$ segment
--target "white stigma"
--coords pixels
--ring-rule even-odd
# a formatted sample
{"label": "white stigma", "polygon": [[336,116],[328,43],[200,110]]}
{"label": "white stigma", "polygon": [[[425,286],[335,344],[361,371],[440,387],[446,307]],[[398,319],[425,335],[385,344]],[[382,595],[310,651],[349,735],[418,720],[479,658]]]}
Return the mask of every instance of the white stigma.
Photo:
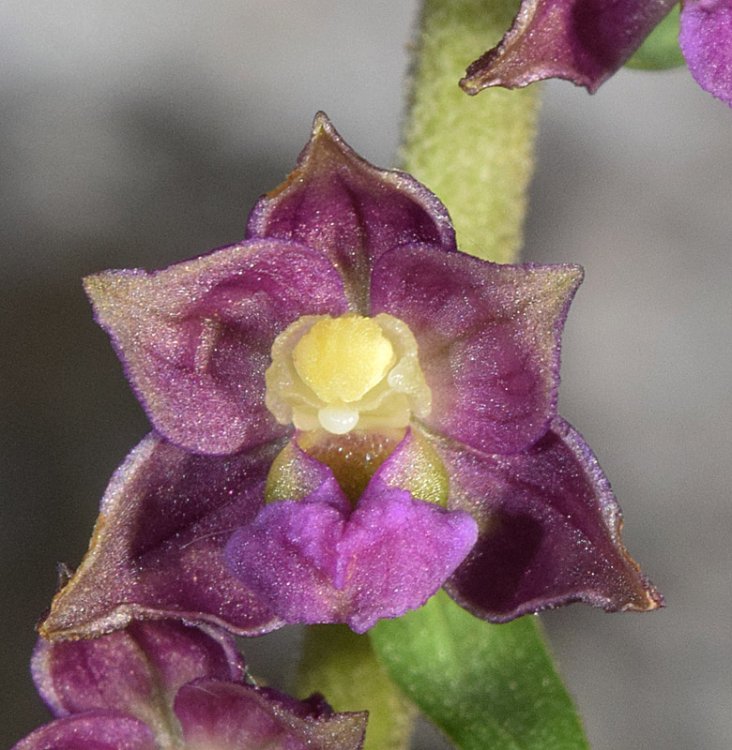
{"label": "white stigma", "polygon": [[355,428],[360,418],[359,411],[345,406],[337,406],[329,405],[318,410],[318,420],[323,429],[333,434],[339,435],[348,433]]}

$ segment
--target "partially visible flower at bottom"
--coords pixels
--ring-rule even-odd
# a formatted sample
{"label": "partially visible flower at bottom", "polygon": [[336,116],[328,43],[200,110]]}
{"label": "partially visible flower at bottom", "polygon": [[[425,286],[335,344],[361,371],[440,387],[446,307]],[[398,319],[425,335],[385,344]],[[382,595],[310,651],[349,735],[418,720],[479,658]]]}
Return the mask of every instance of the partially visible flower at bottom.
{"label": "partially visible flower at bottom", "polygon": [[174,622],[158,621],[146,623],[136,622],[124,630],[95,639],[54,643],[39,640],[32,661],[32,671],[38,690],[57,718],[35,731],[15,745],[13,750],[210,750],[270,748],[274,750],[358,750],[362,747],[366,720],[365,713],[334,713],[321,697],[315,696],[301,702],[272,690],[256,687],[245,682],[244,666],[232,638],[217,630],[203,629]]}
{"label": "partially visible flower at bottom", "polygon": [[[469,66],[460,84],[470,95],[492,86],[511,88],[522,87],[536,81],[551,78],[565,79],[585,87],[592,92],[624,65],[651,32],[679,0],[618,0],[522,0],[515,20],[498,45],[488,51]],[[681,11],[679,42],[690,71],[699,85],[732,107],[732,0],[684,0]]]}

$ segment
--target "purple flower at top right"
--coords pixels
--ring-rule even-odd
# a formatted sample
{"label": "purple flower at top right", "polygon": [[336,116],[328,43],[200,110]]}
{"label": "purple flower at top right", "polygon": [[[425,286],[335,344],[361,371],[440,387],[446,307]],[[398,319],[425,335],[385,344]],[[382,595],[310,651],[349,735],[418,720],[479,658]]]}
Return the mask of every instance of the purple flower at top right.
{"label": "purple flower at top right", "polygon": [[[474,94],[488,87],[518,88],[546,78],[563,78],[585,87],[592,93],[624,64],[676,4],[676,0],[521,0],[519,11],[511,27],[498,44],[469,66],[460,84],[467,93]],[[732,0],[685,0],[681,5],[679,43],[691,74],[703,89],[732,107]]]}

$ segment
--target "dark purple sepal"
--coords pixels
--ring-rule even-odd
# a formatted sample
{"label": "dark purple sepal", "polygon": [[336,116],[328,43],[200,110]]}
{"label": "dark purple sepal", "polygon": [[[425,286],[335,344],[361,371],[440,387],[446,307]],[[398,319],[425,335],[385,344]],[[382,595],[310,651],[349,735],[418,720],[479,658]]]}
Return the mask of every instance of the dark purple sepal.
{"label": "dark purple sepal", "polygon": [[366,713],[334,713],[322,702],[300,703],[272,691],[259,689],[251,686],[204,679],[187,684],[179,692],[173,708],[182,728],[186,750],[210,750],[214,748],[267,748],[273,750],[358,750],[362,747],[366,725]]}
{"label": "dark purple sepal", "polygon": [[565,422],[557,417],[547,435],[525,452],[512,456],[487,456],[436,438],[435,443],[451,477],[451,506],[471,513],[480,526],[479,538],[471,553],[444,587],[460,605],[479,617],[498,622],[579,600],[609,611],[647,611],[663,606],[663,599],[629,555],[621,541],[622,515],[606,478],[584,440]]}
{"label": "dark purple sepal", "polygon": [[217,629],[203,629],[172,621],[136,622],[122,630],[94,639],[50,642],[39,638],[31,664],[32,675],[39,693],[52,711],[58,717],[94,710],[112,709],[122,711],[152,726],[159,724],[166,715],[165,705],[171,705],[177,692],[183,684],[202,677],[241,681],[244,675],[244,665],[232,637]]}
{"label": "dark purple sepal", "polygon": [[108,711],[91,711],[81,715],[71,716],[54,721],[39,728],[16,744],[11,750],[160,750],[152,731],[142,722],[120,712]]}
{"label": "dark purple sepal", "polygon": [[430,429],[488,453],[514,453],[522,450],[543,435],[556,412],[559,375],[561,334],[572,297],[582,280],[582,269],[572,265],[498,265],[460,253],[443,254],[428,246],[409,246],[383,256],[374,271],[372,282],[372,313],[387,312],[406,322],[417,340],[420,364],[432,393],[432,410],[424,422]]}
{"label": "dark purple sepal", "polygon": [[582,86],[593,92],[627,61],[657,24],[665,17],[678,0],[522,0],[517,16],[499,44],[470,65],[459,85],[469,94],[475,94],[491,85],[515,89],[546,78],[562,78]]}
{"label": "dark purple sepal", "polygon": [[694,78],[701,87],[730,106],[732,106],[732,0],[686,0],[683,4],[680,22],[679,42],[688,66]]}
{"label": "dark purple sepal", "polygon": [[85,278],[85,288],[94,306],[97,322],[108,332],[129,378],[155,429],[171,441],[197,453],[225,454],[255,446],[284,434],[284,428],[277,423],[264,404],[264,373],[270,362],[270,352],[275,336],[301,315],[342,314],[348,309],[341,276],[321,253],[298,244],[274,239],[258,239],[218,250],[150,274],[141,270],[109,271]]}
{"label": "dark purple sepal", "polygon": [[281,624],[260,598],[229,573],[223,561],[224,544],[233,530],[253,519],[261,507],[265,480],[270,464],[282,445],[276,442],[249,452],[225,456],[203,456],[188,453],[152,433],[137,446],[113,477],[101,503],[100,514],[88,552],[75,575],[55,597],[48,617],[40,627],[41,634],[48,638],[91,637],[125,627],[132,618],[178,618],[221,625],[236,633],[250,635],[268,632]]}
{"label": "dark purple sepal", "polygon": [[455,250],[455,236],[445,206],[425,187],[403,171],[377,169],[359,156],[344,142],[325,115],[320,112],[315,119],[310,141],[300,155],[296,168],[283,184],[260,199],[248,219],[247,238],[277,238],[297,241],[323,252],[343,274],[350,299],[355,309],[364,312],[367,306],[370,269],[383,252],[405,243],[426,242],[438,244],[445,250]]}
{"label": "dark purple sepal", "polygon": [[380,477],[380,472],[388,469],[389,459],[370,482],[354,510],[329,471],[319,488],[300,501],[278,501],[267,506],[252,523],[238,530],[227,545],[227,560],[234,573],[248,586],[258,593],[283,620],[292,623],[346,623],[356,632],[365,632],[380,618],[396,617],[423,604],[445,581],[470,551],[477,534],[475,523],[468,514],[460,511],[447,511],[433,504],[414,499],[409,492],[387,485]]}

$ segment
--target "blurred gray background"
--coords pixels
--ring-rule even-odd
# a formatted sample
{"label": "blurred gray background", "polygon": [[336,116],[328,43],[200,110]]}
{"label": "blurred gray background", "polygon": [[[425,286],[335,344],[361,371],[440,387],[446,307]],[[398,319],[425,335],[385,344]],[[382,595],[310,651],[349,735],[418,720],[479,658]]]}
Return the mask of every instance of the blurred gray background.
{"label": "blurred gray background", "polygon": [[[99,500],[111,472],[148,428],[104,335],[94,325],[79,282],[81,275],[108,267],[156,267],[241,238],[247,211],[258,194],[279,183],[306,140],[314,111],[324,109],[347,140],[372,163],[390,166],[397,146],[407,54],[417,3],[380,0],[227,0],[206,4],[182,0],[57,0],[53,2],[6,0],[0,8],[0,208],[2,233],[0,473],[3,626],[0,746],[8,746],[47,717],[26,672],[35,623],[55,589],[57,560],[77,565],[87,543]],[[528,260],[581,262],[588,273],[569,320],[564,347],[562,411],[586,436],[612,480],[626,515],[626,543],[668,598],[668,610],[648,615],[609,615],[578,605],[543,616],[564,673],[582,711],[595,750],[729,748],[732,734],[732,656],[730,446],[732,440],[731,259],[732,112],[696,88],[685,70],[661,74],[621,73],[592,97],[566,83],[547,86],[525,254]],[[279,681],[287,665],[271,663],[287,635],[276,634],[253,647],[255,667]],[[424,734],[419,747],[442,746]]]}

